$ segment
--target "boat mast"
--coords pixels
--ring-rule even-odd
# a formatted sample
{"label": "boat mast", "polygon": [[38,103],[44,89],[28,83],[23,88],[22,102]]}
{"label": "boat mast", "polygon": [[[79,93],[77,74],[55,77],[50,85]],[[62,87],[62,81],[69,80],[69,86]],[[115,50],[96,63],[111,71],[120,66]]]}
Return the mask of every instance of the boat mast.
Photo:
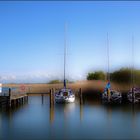
{"label": "boat mast", "polygon": [[134,88],[134,36],[132,34],[132,61],[131,72],[131,76],[132,88]]}
{"label": "boat mast", "polygon": [[107,79],[109,83],[110,81],[110,63],[109,58],[110,60],[109,55],[109,41],[108,32],[107,34],[107,60],[108,66]]}
{"label": "boat mast", "polygon": [[65,23],[64,36],[64,88],[66,88],[66,76],[65,72],[66,68],[65,69],[66,65],[66,48],[67,44],[66,35],[66,23]]}
{"label": "boat mast", "polygon": [[109,58],[109,41],[108,32],[107,34],[107,55],[108,67],[107,80],[108,80],[107,91],[108,102],[110,102],[111,95],[110,94],[110,67],[109,63],[110,65],[109,61],[110,63]]}
{"label": "boat mast", "polygon": [[134,36],[132,34],[132,64],[131,68],[132,66],[131,71],[131,81],[132,83],[131,82],[132,86],[132,100],[133,104],[135,100],[134,85]]}

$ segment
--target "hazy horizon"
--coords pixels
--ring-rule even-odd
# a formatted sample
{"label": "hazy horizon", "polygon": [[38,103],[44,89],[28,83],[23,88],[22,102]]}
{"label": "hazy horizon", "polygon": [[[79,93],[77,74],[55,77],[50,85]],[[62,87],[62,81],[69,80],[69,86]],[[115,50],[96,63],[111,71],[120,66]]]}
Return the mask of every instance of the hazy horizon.
{"label": "hazy horizon", "polygon": [[139,55],[140,49],[140,27],[139,29],[140,21],[140,1],[102,1],[98,2],[90,1],[88,2],[84,1],[74,2],[70,1],[66,2],[57,2],[55,1],[51,2],[43,1],[39,2],[32,1],[28,2],[8,1],[7,2],[1,1],[0,4],[0,39],[1,57],[0,62],[1,66],[0,73],[0,82],[5,83],[46,83],[54,79],[63,79],[63,67],[64,33],[64,29],[65,21],[67,24],[67,57],[66,74],[67,78],[73,81],[78,80],[85,80],[88,72],[99,70],[107,71],[107,32],[109,36],[110,62],[110,70],[113,71],[125,67],[131,67],[132,58],[132,34],[134,37],[134,64],[135,68],[140,69],[140,59]]}

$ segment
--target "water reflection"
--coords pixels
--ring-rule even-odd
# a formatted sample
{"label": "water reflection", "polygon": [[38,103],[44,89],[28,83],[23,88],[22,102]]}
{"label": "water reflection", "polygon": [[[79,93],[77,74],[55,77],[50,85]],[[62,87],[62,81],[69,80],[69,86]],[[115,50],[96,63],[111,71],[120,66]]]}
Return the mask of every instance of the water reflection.
{"label": "water reflection", "polygon": [[80,104],[80,121],[82,121],[83,117],[83,104]]}
{"label": "water reflection", "polygon": [[8,110],[6,109],[0,109],[0,138],[6,140],[13,140],[17,139],[24,140],[34,140],[39,139],[43,140],[48,139],[128,139],[126,138],[133,139],[139,139],[140,137],[139,129],[140,129],[140,104],[134,105],[130,104],[116,105],[118,106],[108,105],[103,105],[99,100],[89,99],[85,99],[84,103],[80,105],[80,102],[77,98],[75,103],[69,104],[55,104],[50,106],[49,100],[49,96],[44,96],[39,95],[35,96],[29,96],[28,103],[17,106]]}
{"label": "water reflection", "polygon": [[50,123],[53,123],[54,119],[54,105],[50,106]]}

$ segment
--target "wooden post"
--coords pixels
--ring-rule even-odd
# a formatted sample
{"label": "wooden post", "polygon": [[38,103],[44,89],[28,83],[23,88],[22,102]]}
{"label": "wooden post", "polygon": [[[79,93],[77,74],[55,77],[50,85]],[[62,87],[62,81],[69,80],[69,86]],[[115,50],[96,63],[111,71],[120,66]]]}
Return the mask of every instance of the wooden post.
{"label": "wooden post", "polygon": [[51,89],[53,90],[53,95],[55,92],[55,88]]}
{"label": "wooden post", "polygon": [[54,119],[54,106],[53,104],[50,108],[50,123],[53,123]]}
{"label": "wooden post", "polygon": [[16,100],[16,105],[18,105],[18,99],[14,99]]}
{"label": "wooden post", "polygon": [[54,96],[53,91],[54,90],[50,89],[50,106],[51,108],[53,104],[54,106]]}
{"label": "wooden post", "polygon": [[44,101],[44,96],[45,95],[41,94],[42,98],[42,105]]}
{"label": "wooden post", "polygon": [[11,88],[9,88],[9,105],[7,105],[11,107]]}
{"label": "wooden post", "polygon": [[135,98],[134,87],[132,89],[132,103],[136,102],[135,101]]}
{"label": "wooden post", "polygon": [[107,92],[108,102],[110,102],[110,90],[111,89],[107,88]]}
{"label": "wooden post", "polygon": [[79,91],[80,103],[81,104],[83,104],[83,100],[82,89],[80,87]]}
{"label": "wooden post", "polygon": [[16,105],[16,100],[13,100],[14,104],[15,107]]}
{"label": "wooden post", "polygon": [[26,97],[27,103],[28,101],[28,94]]}
{"label": "wooden post", "polygon": [[50,90],[50,122],[52,123],[54,120],[54,97],[55,89],[53,88],[51,89]]}
{"label": "wooden post", "polygon": [[24,102],[24,97],[22,97],[22,105]]}

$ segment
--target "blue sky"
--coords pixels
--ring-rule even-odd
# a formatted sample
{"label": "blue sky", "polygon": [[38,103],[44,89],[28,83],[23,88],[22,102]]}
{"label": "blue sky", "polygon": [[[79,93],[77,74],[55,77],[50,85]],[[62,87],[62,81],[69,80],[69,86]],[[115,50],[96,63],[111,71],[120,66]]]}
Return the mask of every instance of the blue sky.
{"label": "blue sky", "polygon": [[135,56],[134,60],[136,68],[140,68],[140,59],[139,55],[140,49],[140,2],[120,2],[122,1],[114,2],[101,1],[99,2],[86,2],[82,1],[76,2],[71,1],[65,2],[36,2],[32,1],[28,2],[14,2],[0,2],[0,58],[1,56],[0,63],[1,67],[0,70],[1,82],[46,82],[52,79],[58,78],[63,79],[63,59],[64,37],[64,24],[67,23],[67,61],[66,74],[68,79],[75,80],[81,80],[86,78],[86,74],[90,71],[101,70],[107,71],[107,31],[109,35],[110,53],[110,69],[113,70],[123,67],[131,67],[131,43],[132,33],[134,36],[134,50]]}

